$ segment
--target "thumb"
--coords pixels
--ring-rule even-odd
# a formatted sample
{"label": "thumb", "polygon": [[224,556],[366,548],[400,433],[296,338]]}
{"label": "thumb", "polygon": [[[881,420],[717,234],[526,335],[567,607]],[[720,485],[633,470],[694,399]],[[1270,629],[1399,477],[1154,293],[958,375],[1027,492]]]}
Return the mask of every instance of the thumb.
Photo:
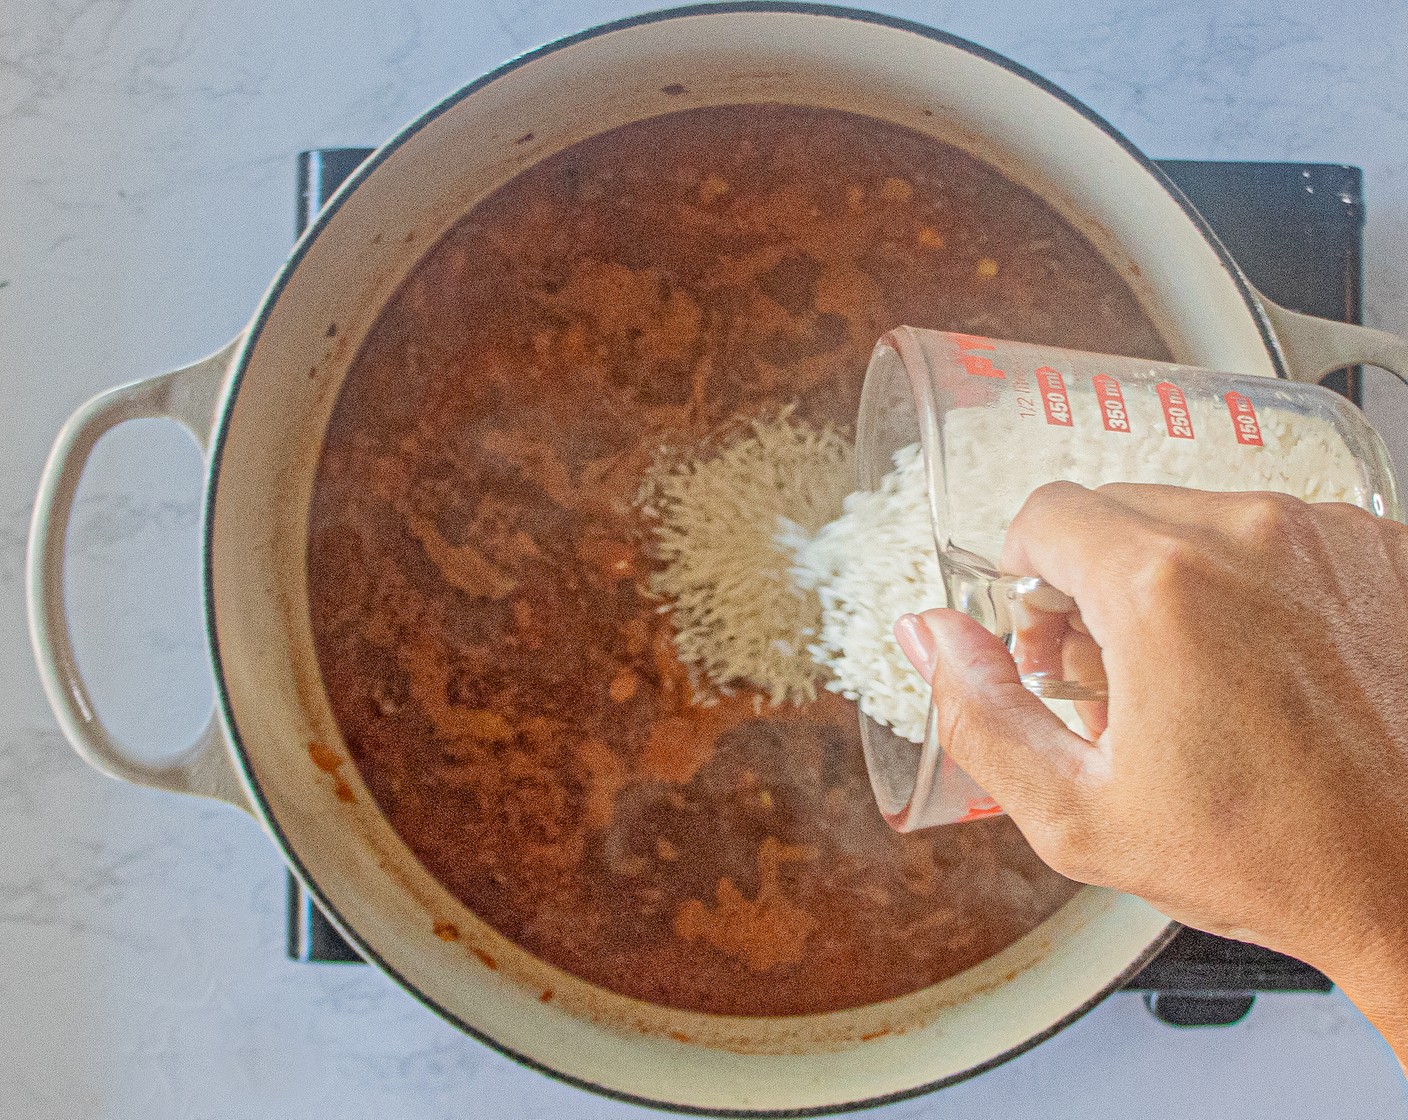
{"label": "thumb", "polygon": [[1025,831],[1061,822],[1079,812],[1083,799],[1079,779],[1097,748],[1070,730],[1055,713],[1022,685],[1016,664],[1002,642],[969,616],[951,609],[934,609],[905,616],[895,625],[895,635],[916,669],[931,682],[940,744],[955,761],[1002,805]]}

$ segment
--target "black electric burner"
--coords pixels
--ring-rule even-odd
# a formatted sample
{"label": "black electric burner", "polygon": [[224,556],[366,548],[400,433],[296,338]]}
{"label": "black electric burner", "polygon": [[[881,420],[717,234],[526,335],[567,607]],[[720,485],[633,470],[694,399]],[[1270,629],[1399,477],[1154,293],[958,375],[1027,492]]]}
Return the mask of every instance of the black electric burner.
{"label": "black electric burner", "polygon": [[[1294,310],[1355,323],[1361,322],[1362,172],[1356,167],[1316,164],[1165,160],[1158,164],[1198,208],[1255,285],[1270,298]],[[1173,1026],[1228,1025],[1246,1016],[1258,991],[1330,991],[1331,981],[1306,964],[1256,946],[1185,929],[1125,987],[1142,992],[1152,1014]],[[361,957],[339,934],[291,873],[288,882],[288,955],[301,962],[361,962]],[[302,152],[298,158],[297,230],[301,234],[334,191],[371,153],[371,148],[335,148]],[[1359,370],[1332,373],[1324,383],[1360,404]]]}

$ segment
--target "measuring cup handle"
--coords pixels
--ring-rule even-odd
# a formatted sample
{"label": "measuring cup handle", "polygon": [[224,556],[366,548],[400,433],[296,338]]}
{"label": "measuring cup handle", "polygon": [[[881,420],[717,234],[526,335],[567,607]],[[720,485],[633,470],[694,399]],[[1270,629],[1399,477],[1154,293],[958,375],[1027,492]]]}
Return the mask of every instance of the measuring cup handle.
{"label": "measuring cup handle", "polygon": [[1387,370],[1408,384],[1408,340],[1389,332],[1321,318],[1289,310],[1261,297],[1262,306],[1271,324],[1284,357],[1290,378],[1295,381],[1315,383],[1332,370],[1357,365],[1373,365]]}
{"label": "measuring cup handle", "polygon": [[1067,679],[1063,653],[1064,644],[1078,633],[1088,638],[1075,602],[1071,597],[1037,577],[1000,576],[992,580],[989,591],[990,608],[997,628],[1017,664],[1023,685],[1041,698],[1077,701],[1102,701],[1108,698],[1107,683],[1102,676],[1097,679]]}

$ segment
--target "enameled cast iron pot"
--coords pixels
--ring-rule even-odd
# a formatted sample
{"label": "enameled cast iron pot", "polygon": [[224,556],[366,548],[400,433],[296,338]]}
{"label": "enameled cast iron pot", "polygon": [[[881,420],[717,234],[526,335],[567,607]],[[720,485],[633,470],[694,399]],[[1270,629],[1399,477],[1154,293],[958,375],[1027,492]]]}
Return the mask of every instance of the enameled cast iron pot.
{"label": "enameled cast iron pot", "polygon": [[[1260,298],[1185,199],[1137,149],[1082,105],[1037,76],[982,48],[915,24],[861,12],[803,4],[778,3],[685,8],[608,24],[511,60],[412,121],[348,181],[295,248],[245,331],[215,354],[187,368],[106,392],[83,406],[62,429],[41,482],[30,542],[28,587],[33,645],[49,698],[74,748],[100,771],[142,785],[221,799],[254,815],[351,942],[406,989],[474,1037],[577,1084],[639,1101],[709,1111],[829,1110],[917,1093],[978,1073],[1050,1036],[1120,985],[1166,941],[1169,921],[1140,900],[1089,887],[1022,941],[977,967],[911,996],[845,1013],[754,1021],[665,1010],[602,991],[533,958],[477,920],[423,869],[381,816],[350,762],[337,768],[344,790],[309,757],[311,741],[347,757],[315,664],[306,591],[307,508],[325,426],[358,343],[402,278],[457,217],[525,167],[574,142],[625,123],[691,106],[783,101],[866,113],[960,145],[1036,192],[1085,233],[1131,285],[1179,361],[1244,373],[1312,379],[1331,368],[1367,361],[1408,373],[1408,343],[1380,333],[1292,314]],[[96,440],[115,425],[137,417],[172,417],[205,449],[204,594],[217,709],[193,748],[156,768],[126,753],[97,719],[74,659],[63,599],[65,538],[77,483]]]}

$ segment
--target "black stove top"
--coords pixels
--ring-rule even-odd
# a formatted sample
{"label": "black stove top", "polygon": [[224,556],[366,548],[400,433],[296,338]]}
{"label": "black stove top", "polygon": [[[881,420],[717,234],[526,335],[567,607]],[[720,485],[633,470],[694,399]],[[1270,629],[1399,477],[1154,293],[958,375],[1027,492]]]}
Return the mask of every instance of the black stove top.
{"label": "black stove top", "polygon": [[[1359,323],[1363,212],[1361,170],[1352,166],[1312,164],[1165,160],[1158,163],[1198,208],[1252,281],[1265,295],[1292,310]],[[1185,928],[1126,988],[1144,992],[1147,1006],[1158,1018],[1174,1026],[1224,1025],[1240,1020],[1250,1009],[1257,991],[1329,991],[1330,980],[1303,963],[1258,947]],[[302,962],[361,962],[360,956],[336,931],[292,874],[288,886],[288,955]],[[300,235],[338,186],[372,152],[369,148],[318,149],[299,154],[297,224]],[[1360,403],[1359,370],[1332,373],[1324,383]]]}

